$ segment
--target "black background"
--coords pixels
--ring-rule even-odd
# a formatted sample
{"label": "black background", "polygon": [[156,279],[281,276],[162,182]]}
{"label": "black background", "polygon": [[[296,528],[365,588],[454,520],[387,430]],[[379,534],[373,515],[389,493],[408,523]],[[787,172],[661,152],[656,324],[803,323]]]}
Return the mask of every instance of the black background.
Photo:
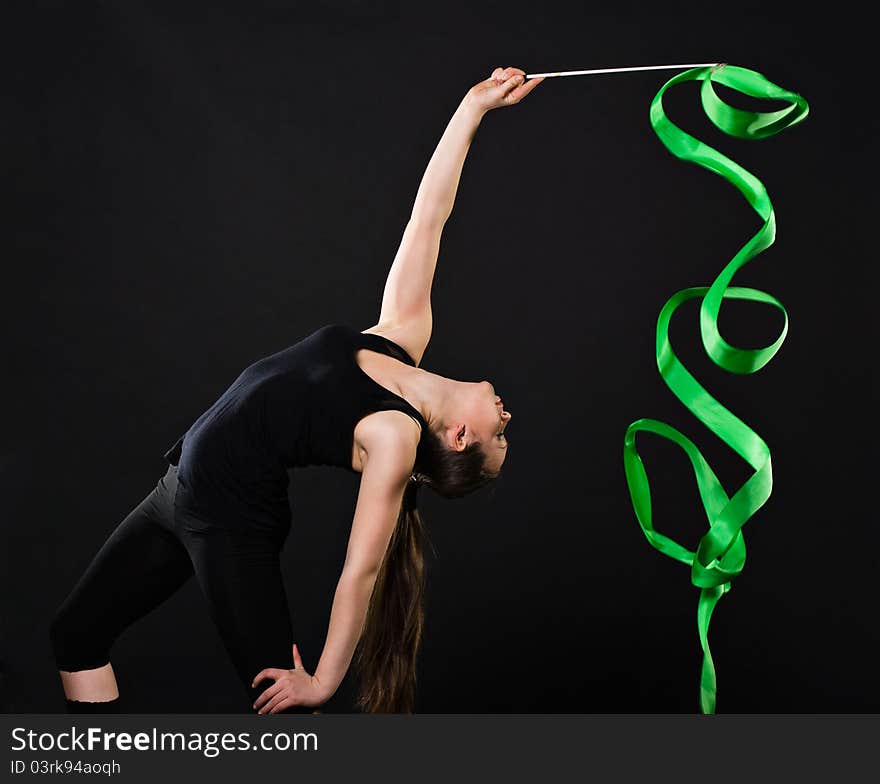
{"label": "black background", "polygon": [[[773,496],[745,527],[748,563],[717,609],[709,634],[718,672],[718,712],[856,712],[880,710],[870,435],[873,408],[868,267],[874,262],[858,223],[870,206],[868,140],[874,114],[854,101],[852,37],[865,22],[836,9],[771,16],[758,5],[652,10],[498,3],[411,4],[402,2],[214,3],[210,11],[157,3],[33,3],[7,19],[9,65],[3,143],[9,246],[4,254],[3,641],[6,712],[55,712],[64,708],[47,636],[49,619],[106,537],[165,471],[162,454],[246,365],[333,321],[366,328],[377,321],[382,289],[428,158],[464,93],[499,65],[537,71],[720,60],[756,70],[810,102],[807,121],[775,137],[754,143],[725,137],[701,113],[696,83],[675,87],[665,101],[671,119],[751,170],[765,183],[777,212],[778,241],[733,279],[779,297],[790,315],[789,337],[775,358],[757,374],[734,377],[712,364],[700,346],[697,299],[678,311],[670,335],[679,357],[709,390],[771,446]],[[422,366],[455,379],[492,381],[513,416],[506,468],[496,490],[449,502],[423,491],[422,508],[434,543],[418,701],[419,712],[692,712],[698,710],[697,596],[686,567],[660,555],[644,540],[631,507],[622,467],[623,431],[640,416],[661,419],[694,439],[731,496],[753,472],[674,398],[655,369],[654,328],[659,308],[677,289],[709,283],[761,224],[731,184],[669,155],[648,126],[649,102],[673,71],[545,80],[522,104],[486,115],[471,147],[442,244],[433,297],[435,329]],[[112,655],[131,712],[216,712],[241,710],[241,690],[193,581],[119,638]],[[292,473],[294,524],[283,558],[297,641],[310,672],[318,661],[357,494],[357,477],[323,467]],[[656,527],[693,548],[707,527],[689,461],[672,443],[646,435],[637,442],[651,479]],[[764,346],[779,334],[783,316],[771,306],[725,301],[721,333],[737,347]],[[325,710],[350,711],[354,684],[350,675]]]}

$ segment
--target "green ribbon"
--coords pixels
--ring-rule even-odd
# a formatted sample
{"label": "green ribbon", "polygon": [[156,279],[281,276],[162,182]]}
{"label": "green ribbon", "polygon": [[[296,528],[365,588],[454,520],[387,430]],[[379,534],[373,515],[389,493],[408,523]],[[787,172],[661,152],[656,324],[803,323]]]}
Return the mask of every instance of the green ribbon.
{"label": "green ribbon", "polygon": [[[738,270],[775,241],[775,214],[764,185],[753,175],[711,147],[681,130],[667,118],[662,105],[663,94],[672,86],[687,81],[701,81],[701,105],[712,123],[727,134],[744,139],[764,139],[803,120],[810,109],[802,96],[775,85],[755,71],[726,64],[687,70],[669,80],[652,99],[649,121],[661,141],[673,155],[715,172],[736,186],[763,221],[762,227],[735,255],[709,287],[684,288],[669,299],[660,311],[656,331],[656,361],[662,379],[682,403],[701,421],[754,469],[754,473],[730,499],[716,476],[693,442],[673,427],[653,419],[639,419],[630,425],[625,433],[624,464],[626,479],[636,517],[650,544],[663,553],[691,567],[691,582],[700,589],[697,617],[698,632],[703,654],[700,697],[702,713],[715,713],[716,675],[708,641],[708,628],[716,603],[743,569],[746,551],[741,528],[769,498],[772,488],[770,450],[764,440],[707,392],[674,354],[668,338],[668,327],[673,314],[684,301],[701,297],[700,324],[702,343],[715,364],[737,375],[754,373],[770,361],[782,344],[788,330],[788,315],[780,300],[758,289],[728,286]],[[690,459],[709,524],[709,530],[700,540],[695,553],[653,529],[650,488],[646,470],[634,442],[638,431],[649,431],[677,443]],[[750,300],[776,306],[786,319],[778,339],[759,349],[739,349],[721,338],[717,322],[722,299]],[[773,112],[753,112],[727,105],[717,94],[712,83],[718,83],[752,97],[787,101],[790,105]]]}

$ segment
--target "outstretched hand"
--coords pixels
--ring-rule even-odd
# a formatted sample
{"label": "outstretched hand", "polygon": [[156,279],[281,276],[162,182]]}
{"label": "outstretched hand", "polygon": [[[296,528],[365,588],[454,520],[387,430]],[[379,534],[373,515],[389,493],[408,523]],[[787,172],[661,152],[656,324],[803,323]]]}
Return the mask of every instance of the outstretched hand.
{"label": "outstretched hand", "polygon": [[468,100],[484,112],[493,109],[518,103],[538,85],[543,81],[545,77],[540,77],[525,81],[525,70],[513,67],[502,68],[498,67],[493,72],[490,78],[476,84],[468,91]]}
{"label": "outstretched hand", "polygon": [[258,673],[251,684],[253,688],[262,679],[273,679],[275,683],[263,691],[252,707],[260,714],[276,713],[292,706],[315,706],[323,704],[330,697],[315,676],[310,675],[304,667],[297,647],[294,643],[292,648],[294,665],[294,669],[266,668]]}

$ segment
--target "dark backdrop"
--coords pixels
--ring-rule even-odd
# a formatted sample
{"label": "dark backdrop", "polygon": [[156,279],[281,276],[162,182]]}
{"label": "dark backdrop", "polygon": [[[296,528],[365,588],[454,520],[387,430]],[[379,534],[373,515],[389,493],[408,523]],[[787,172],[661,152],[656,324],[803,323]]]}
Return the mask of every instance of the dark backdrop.
{"label": "dark backdrop", "polygon": [[[835,712],[880,710],[876,606],[868,417],[873,411],[872,370],[862,356],[869,337],[868,247],[850,214],[868,207],[867,146],[872,113],[853,116],[841,56],[861,22],[798,14],[774,17],[748,3],[715,18],[709,6],[667,14],[492,3],[325,2],[302,5],[280,2],[218,3],[201,12],[155,3],[30,3],[10,18],[4,153],[10,224],[4,267],[3,605],[4,709],[16,712],[59,712],[63,700],[48,641],[49,619],[106,537],[164,473],[163,452],[248,364],[335,320],[366,328],[377,321],[382,289],[426,164],[461,96],[500,64],[535,71],[720,60],[754,69],[811,102],[806,122],[764,142],[726,138],[702,116],[694,82],[668,93],[669,116],[755,173],[768,188],[778,215],[778,242],[733,279],[779,296],[791,316],[789,336],[777,356],[759,374],[733,377],[712,364],[699,343],[698,300],[683,307],[671,327],[676,352],[710,392],[758,432],[772,448],[773,497],[745,527],[749,561],[716,612],[711,631],[722,712]],[[732,185],[667,153],[648,126],[649,102],[671,72],[546,80],[523,104],[487,114],[472,145],[443,240],[434,291],[435,330],[423,367],[461,380],[491,379],[513,414],[508,462],[497,489],[452,502],[421,493],[434,546],[417,708],[423,712],[688,712],[698,710],[697,595],[686,568],[651,549],[637,525],[624,479],[621,448],[627,424],[640,417],[659,418],[693,437],[732,495],[752,471],[685,410],[659,378],[654,359],[654,327],[660,307],[679,288],[709,284],[760,223]],[[193,581],[117,641],[113,662],[131,711],[232,711],[240,706],[240,689]],[[293,529],[283,555],[297,641],[310,671],[320,655],[357,492],[357,477],[324,467],[292,473]],[[688,460],[672,443],[644,435],[638,443],[652,481],[656,525],[693,548],[707,526]],[[736,346],[767,345],[778,335],[783,317],[773,308],[729,301],[722,309],[721,331]],[[350,675],[326,710],[350,711],[354,685]]]}

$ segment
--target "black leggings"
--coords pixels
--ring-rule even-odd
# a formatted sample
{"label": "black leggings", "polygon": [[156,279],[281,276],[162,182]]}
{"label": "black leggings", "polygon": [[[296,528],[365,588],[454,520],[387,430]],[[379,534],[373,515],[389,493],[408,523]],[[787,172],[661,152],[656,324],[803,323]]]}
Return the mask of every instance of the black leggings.
{"label": "black leggings", "polygon": [[[253,712],[252,703],[273,681],[265,679],[252,688],[250,684],[257,673],[267,667],[292,668],[292,626],[280,568],[280,551],[287,533],[277,536],[215,527],[173,509],[177,482],[176,466],[171,465],[154,490],[126,516],[100,549],[53,618],[50,631],[57,669],[75,671],[99,668],[109,663],[110,647],[123,630],[168,598],[194,574],[240,680],[247,690],[249,702],[242,705],[242,712]],[[283,712],[311,712],[313,708],[295,707]]]}

